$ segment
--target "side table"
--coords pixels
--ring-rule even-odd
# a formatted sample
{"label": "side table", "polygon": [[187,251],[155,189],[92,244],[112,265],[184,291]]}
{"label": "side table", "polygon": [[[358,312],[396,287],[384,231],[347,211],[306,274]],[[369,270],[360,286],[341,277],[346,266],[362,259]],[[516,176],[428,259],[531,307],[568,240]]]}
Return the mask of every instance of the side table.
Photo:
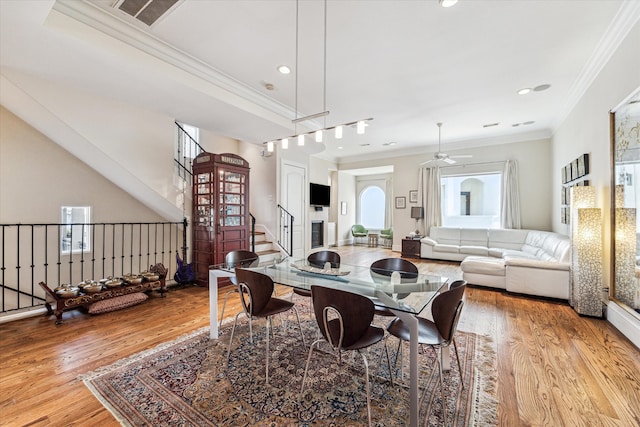
{"label": "side table", "polygon": [[368,234],[368,246],[371,247],[377,247],[378,243],[378,234],[373,233],[369,233],[371,234]]}
{"label": "side table", "polygon": [[414,239],[402,238],[402,249],[401,256],[411,258],[420,258],[420,249],[421,243],[419,239]]}

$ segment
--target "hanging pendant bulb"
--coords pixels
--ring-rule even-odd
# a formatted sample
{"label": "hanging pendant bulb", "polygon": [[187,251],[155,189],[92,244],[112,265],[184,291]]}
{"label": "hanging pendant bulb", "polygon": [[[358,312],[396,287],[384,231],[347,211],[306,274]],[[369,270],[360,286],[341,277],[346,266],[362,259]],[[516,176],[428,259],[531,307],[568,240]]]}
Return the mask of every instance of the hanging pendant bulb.
{"label": "hanging pendant bulb", "polygon": [[357,134],[364,134],[365,132],[365,122],[363,121],[358,121],[356,126]]}
{"label": "hanging pendant bulb", "polygon": [[341,139],[343,135],[342,128],[342,126],[340,125],[335,127],[335,138],[337,139]]}
{"label": "hanging pendant bulb", "polygon": [[300,134],[302,135],[298,135],[297,139],[298,141],[298,146],[304,146],[305,142],[305,138],[304,134]]}
{"label": "hanging pendant bulb", "polygon": [[323,141],[323,134],[322,130],[317,130],[315,133],[315,141],[319,143]]}
{"label": "hanging pendant bulb", "polygon": [[288,138],[283,138],[282,141],[282,148],[284,149],[288,149]]}
{"label": "hanging pendant bulb", "polygon": [[273,152],[274,150],[274,143],[273,141],[269,141],[267,144],[267,151],[269,152]]}

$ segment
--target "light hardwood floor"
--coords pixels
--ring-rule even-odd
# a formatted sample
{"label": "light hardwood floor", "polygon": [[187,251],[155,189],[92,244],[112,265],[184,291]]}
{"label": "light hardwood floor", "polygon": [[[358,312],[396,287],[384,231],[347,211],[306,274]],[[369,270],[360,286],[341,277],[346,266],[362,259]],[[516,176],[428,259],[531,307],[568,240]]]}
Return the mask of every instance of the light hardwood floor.
{"label": "light hardwood floor", "polygon": [[[640,351],[606,321],[578,316],[567,304],[511,295],[491,290],[468,287],[459,330],[490,336],[496,349],[498,373],[497,392],[499,426],[640,426]],[[169,292],[166,298],[154,297],[140,305],[112,313],[94,316],[78,311],[64,313],[64,324],[56,326],[53,319],[42,316],[0,324],[0,425],[15,426],[119,425],[76,376],[208,325],[208,292],[206,288],[187,287]],[[344,263],[367,265],[375,259],[398,255],[382,248],[338,247]],[[455,263],[431,264],[415,260],[423,271],[449,271],[454,278],[461,273]],[[226,311],[230,317],[239,310],[239,303],[231,297]]]}

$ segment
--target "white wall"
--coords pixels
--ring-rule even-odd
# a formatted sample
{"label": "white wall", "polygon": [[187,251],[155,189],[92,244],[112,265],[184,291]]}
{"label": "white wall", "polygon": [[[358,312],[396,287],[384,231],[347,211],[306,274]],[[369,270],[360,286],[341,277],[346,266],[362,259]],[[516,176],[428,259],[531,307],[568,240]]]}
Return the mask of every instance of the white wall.
{"label": "white wall", "polygon": [[6,109],[0,106],[0,195],[0,223],[58,223],[60,219],[60,209],[62,205],[77,206],[92,206],[92,222],[153,222],[166,220],[105,178],[70,153],[59,146]]}
{"label": "white wall", "polygon": [[[460,159],[454,168],[449,168],[446,172],[455,171],[462,173],[474,173],[503,168],[501,164],[484,165],[483,163],[501,161],[509,159],[518,161],[522,229],[552,230],[551,196],[552,173],[550,169],[550,141],[544,139],[460,150],[449,150],[448,154],[472,154],[472,159]],[[393,209],[394,250],[400,251],[402,237],[415,230],[415,221],[410,216],[410,207],[418,205],[409,203],[409,190],[418,190],[418,181],[420,162],[415,156],[401,156],[360,162],[339,163],[339,171],[389,165],[393,166],[393,197],[404,196],[407,201],[407,209]],[[344,194],[345,199],[356,196]]]}
{"label": "white wall", "polygon": [[[557,129],[552,139],[553,211],[560,212],[560,197],[561,167],[583,153],[590,153],[590,172],[589,177],[591,184],[596,187],[596,204],[603,209],[604,225],[603,232],[604,242],[603,273],[603,282],[606,287],[610,284],[610,261],[609,240],[611,235],[610,218],[610,162],[609,111],[614,108],[628,95],[640,86],[640,23],[636,23],[632,30],[576,105]],[[640,346],[640,319],[629,317],[627,325],[635,325],[635,329],[615,325],[630,337],[635,344]],[[566,227],[559,222],[558,215],[554,215],[553,230],[566,233]],[[617,310],[616,313],[623,313],[625,310]]]}

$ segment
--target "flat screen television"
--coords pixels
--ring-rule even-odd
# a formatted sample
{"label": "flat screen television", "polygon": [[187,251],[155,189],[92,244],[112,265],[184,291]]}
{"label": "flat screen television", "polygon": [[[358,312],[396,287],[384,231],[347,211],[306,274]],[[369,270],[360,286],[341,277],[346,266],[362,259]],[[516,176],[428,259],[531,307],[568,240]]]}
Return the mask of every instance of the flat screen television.
{"label": "flat screen television", "polygon": [[330,186],[320,184],[310,183],[310,205],[315,206],[330,206]]}

